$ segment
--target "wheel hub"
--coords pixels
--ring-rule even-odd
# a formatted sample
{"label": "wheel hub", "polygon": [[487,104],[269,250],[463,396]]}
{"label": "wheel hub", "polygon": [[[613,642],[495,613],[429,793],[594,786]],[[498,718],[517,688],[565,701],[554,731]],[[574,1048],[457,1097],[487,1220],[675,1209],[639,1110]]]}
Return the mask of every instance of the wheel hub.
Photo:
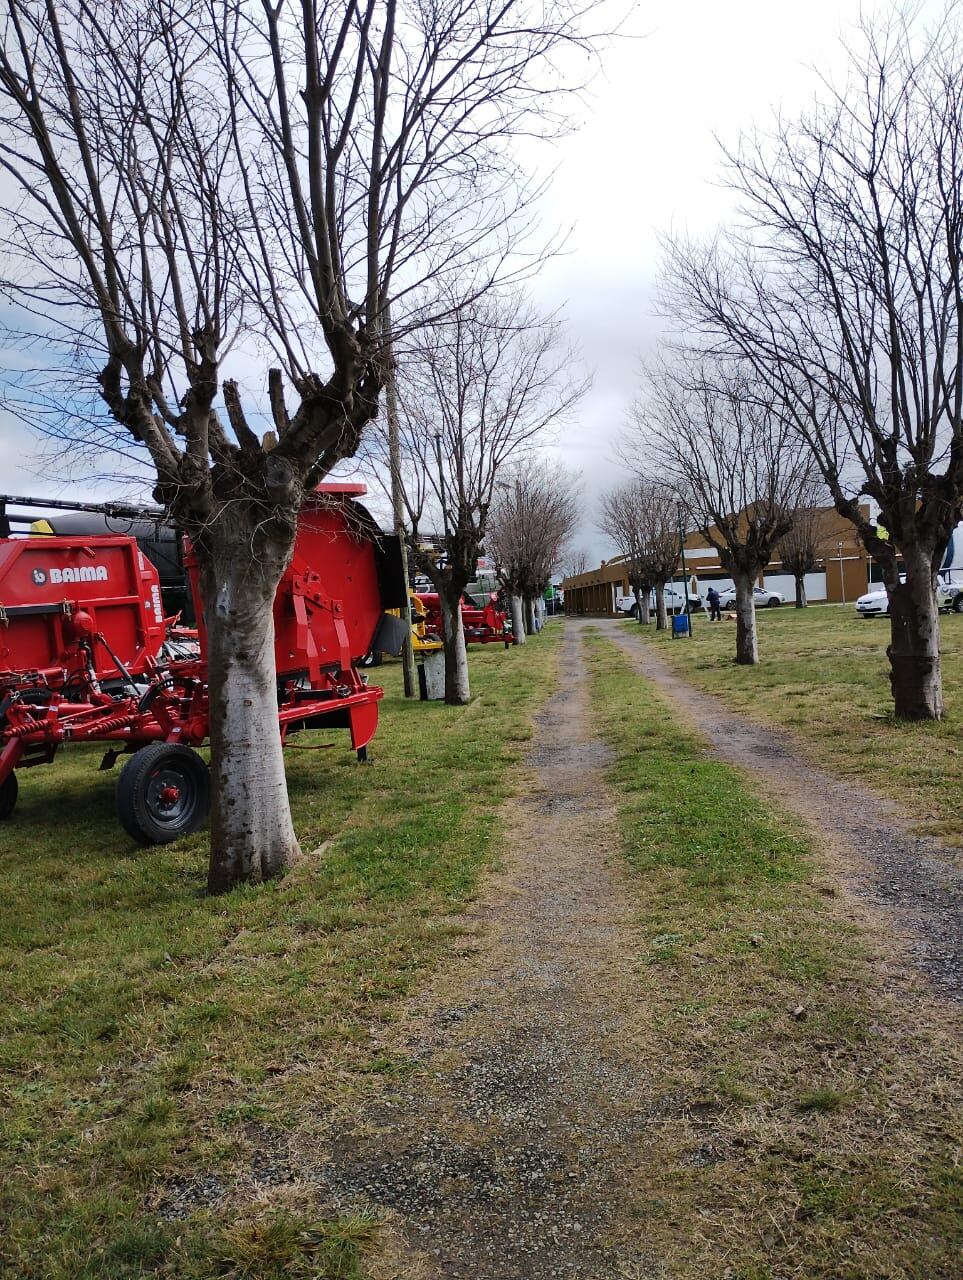
{"label": "wheel hub", "polygon": [[194,799],[194,792],[190,778],[174,767],[165,766],[153,773],[148,780],[146,790],[146,807],[155,820],[168,826],[178,824],[190,810]]}

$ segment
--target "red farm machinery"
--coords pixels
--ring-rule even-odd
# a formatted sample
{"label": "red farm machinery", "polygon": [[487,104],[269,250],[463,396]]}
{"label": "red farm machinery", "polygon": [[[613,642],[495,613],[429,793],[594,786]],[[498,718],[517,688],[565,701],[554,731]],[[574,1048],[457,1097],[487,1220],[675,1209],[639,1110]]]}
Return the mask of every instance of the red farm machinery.
{"label": "red farm machinery", "polygon": [[[117,815],[128,833],[143,844],[164,843],[202,827],[209,808],[208,766],[196,750],[207,739],[209,719],[204,614],[196,562],[186,541],[158,535],[163,513],[109,505],[101,507],[0,498],[0,818],[11,816],[18,796],[17,771],[52,762],[60,750],[72,743],[104,743],[104,769],[124,753],[129,756],[117,783]],[[359,501],[364,485],[322,485],[302,509],[293,557],[278,589],[274,605],[279,731],[283,740],[304,729],[348,729],[352,747],[362,759],[377,726],[381,689],[369,686],[356,667],[374,646],[393,653],[400,645],[401,620],[385,614],[404,600],[398,540],[382,534]],[[165,610],[156,546],[162,544],[180,565],[197,621],[196,631],[179,628]],[[30,523],[24,517],[7,514],[7,505],[34,509],[64,506],[71,514],[35,522],[27,536],[13,536],[10,523]]]}
{"label": "red farm machinery", "polygon": [[[462,597],[460,605],[466,643],[471,644],[503,643],[507,648],[515,642],[505,610],[501,607],[497,593],[491,593],[483,603],[479,603],[465,592]],[[440,637],[443,633],[443,621],[439,593],[418,591],[417,596],[425,609],[425,624],[428,630]]]}

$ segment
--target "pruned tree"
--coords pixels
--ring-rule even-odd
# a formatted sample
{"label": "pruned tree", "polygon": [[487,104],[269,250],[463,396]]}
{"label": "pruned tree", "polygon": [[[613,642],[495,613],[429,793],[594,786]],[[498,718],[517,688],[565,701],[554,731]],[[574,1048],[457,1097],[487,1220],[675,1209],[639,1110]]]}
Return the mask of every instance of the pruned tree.
{"label": "pruned tree", "polygon": [[650,595],[655,592],[657,629],[664,630],[668,626],[664,592],[665,584],[672,579],[678,565],[680,545],[676,499],[669,487],[641,475],[635,480],[619,487],[603,497],[599,524],[601,529],[613,542],[625,560],[629,581],[636,599],[636,617],[640,624],[648,625],[650,618]]}
{"label": "pruned tree", "polygon": [[[39,346],[58,355],[53,378],[46,368],[26,387],[22,409],[33,421],[46,406],[60,413],[45,428],[71,445],[132,455],[150,466],[155,497],[190,536],[199,560],[208,629],[213,800],[209,885],[213,892],[276,875],[297,856],[276,719],[272,603],[289,559],[302,495],[357,448],[363,427],[375,417],[387,371],[384,316],[390,301],[396,339],[427,319],[423,302],[457,280],[461,297],[477,296],[513,267],[509,252],[528,226],[534,189],[513,146],[515,139],[560,129],[558,53],[566,44],[588,49],[579,5],[557,0],[489,6],[469,0],[423,4],[352,0],[340,5],[275,0],[6,0],[0,70],[0,161],[12,193],[3,223],[9,266],[4,284]],[[267,350],[274,364],[247,398],[224,366],[239,343],[254,368]]]}
{"label": "pruned tree", "polygon": [[[896,715],[910,719],[936,719],[944,714],[935,578],[950,536],[963,513],[963,52],[955,6],[931,30],[922,31],[919,11],[900,10],[886,25],[867,18],[848,56],[849,76],[841,88],[824,83],[817,103],[797,120],[777,119],[772,132],[752,135],[729,158],[729,180],[741,198],[748,224],[712,247],[674,246],[674,310],[690,332],[748,362],[812,451],[838,512],[853,524],[864,546],[880,565],[891,605],[890,676]],[[860,507],[863,496],[875,500],[879,522]]]}
{"label": "pruned tree", "polygon": [[439,594],[443,615],[447,703],[462,704],[471,696],[460,600],[475,573],[499,479],[553,424],[559,422],[580,398],[585,386],[571,379],[571,355],[561,347],[558,323],[538,317],[521,294],[515,292],[454,305],[448,318],[418,332],[399,351],[400,478],[409,529],[409,547],[413,564],[431,580]]}
{"label": "pruned tree", "polygon": [[560,465],[536,456],[519,465],[512,475],[499,482],[489,518],[489,531],[485,540],[486,550],[494,561],[499,578],[510,600],[513,632],[519,643],[535,630],[536,601],[543,597],[560,562],[565,547],[579,521],[575,479]]}
{"label": "pruned tree", "polygon": [[792,516],[810,480],[811,462],[808,450],[765,388],[746,377],[745,371],[736,364],[703,354],[699,360],[680,357],[649,376],[647,391],[636,407],[638,467],[657,469],[661,480],[671,482],[690,520],[716,552],[736,587],[736,663],[757,664],[758,646],[753,597],[754,582],[770,560],[777,543],[790,529]]}
{"label": "pruned tree", "polygon": [[792,513],[792,525],[779,541],[776,549],[783,569],[794,576],[796,608],[807,608],[805,581],[806,575],[816,571],[825,558],[826,550],[831,536],[827,528],[825,500],[821,486],[813,484],[801,497],[801,501]]}

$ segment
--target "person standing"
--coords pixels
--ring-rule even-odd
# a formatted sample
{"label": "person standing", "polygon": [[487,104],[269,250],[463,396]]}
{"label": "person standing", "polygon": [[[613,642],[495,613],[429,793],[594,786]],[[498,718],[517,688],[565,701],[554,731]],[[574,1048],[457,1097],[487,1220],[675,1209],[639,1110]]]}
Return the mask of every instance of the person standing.
{"label": "person standing", "polygon": [[720,594],[713,585],[707,590],[707,601],[710,611],[709,622],[721,621]]}

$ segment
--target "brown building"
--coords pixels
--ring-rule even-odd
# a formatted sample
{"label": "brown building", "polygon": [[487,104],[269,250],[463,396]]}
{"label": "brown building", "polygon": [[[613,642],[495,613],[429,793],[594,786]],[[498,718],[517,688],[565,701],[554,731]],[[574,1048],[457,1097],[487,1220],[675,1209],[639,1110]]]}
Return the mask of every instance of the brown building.
{"label": "brown building", "polygon": [[[871,560],[858,538],[853,525],[831,508],[822,508],[817,538],[823,553],[818,569],[805,577],[807,597],[810,602],[851,603],[867,591],[869,582],[876,580]],[[627,568],[623,557],[616,557],[587,572],[565,578],[562,583],[566,613],[574,615],[614,615],[616,596],[631,594]],[[685,541],[685,575],[679,570],[674,580],[680,582],[696,577],[701,595],[713,584],[718,587],[731,585],[731,578],[720,565],[718,554],[698,532],[690,532]],[[795,599],[795,581],[777,558],[770,562],[759,580],[760,584],[781,592],[789,603]]]}

